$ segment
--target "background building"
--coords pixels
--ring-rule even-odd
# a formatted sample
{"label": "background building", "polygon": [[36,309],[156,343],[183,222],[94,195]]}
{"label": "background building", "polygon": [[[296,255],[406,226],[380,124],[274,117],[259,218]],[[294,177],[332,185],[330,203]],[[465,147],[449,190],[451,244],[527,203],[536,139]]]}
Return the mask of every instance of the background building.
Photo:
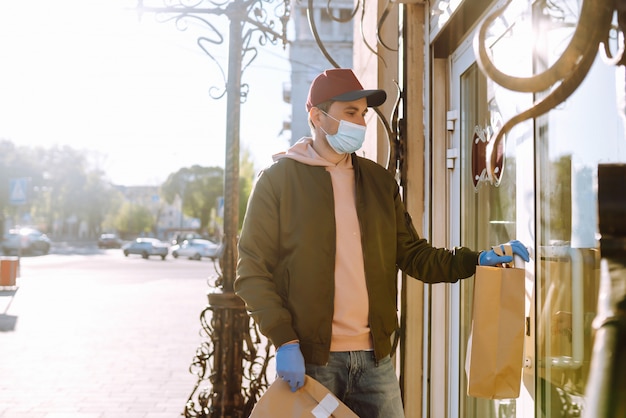
{"label": "background building", "polygon": [[[284,95],[286,103],[291,103],[291,121],[286,121],[286,127],[291,128],[291,145],[304,136],[310,136],[310,129],[308,125],[308,116],[305,107],[309,87],[315,76],[324,70],[332,67],[321,51],[310,28],[307,13],[307,4],[303,2],[295,2],[293,8],[294,39],[290,44],[289,57],[291,68],[291,84],[284,87]],[[319,36],[323,41],[329,53],[342,68],[352,68],[352,51],[353,29],[351,25],[342,22],[349,21],[353,7],[353,2],[343,0],[330,2],[330,9],[327,1],[314,1],[313,17]]]}

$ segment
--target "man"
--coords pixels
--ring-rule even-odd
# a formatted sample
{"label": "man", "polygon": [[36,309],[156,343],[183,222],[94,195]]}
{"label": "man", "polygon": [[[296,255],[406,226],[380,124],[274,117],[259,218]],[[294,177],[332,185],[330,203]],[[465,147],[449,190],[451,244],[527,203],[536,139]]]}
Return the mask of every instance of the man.
{"label": "man", "polygon": [[[427,283],[450,282],[473,275],[477,264],[488,265],[511,261],[512,256],[497,256],[493,250],[479,253],[466,248],[436,249],[419,237],[403,204],[397,183],[384,168],[372,161],[355,155],[364,140],[366,111],[386,101],[386,93],[381,90],[365,90],[350,69],[332,69],[320,74],[311,85],[306,105],[312,136],[303,138],[286,152],[274,156],[275,163],[261,173],[250,197],[239,243],[239,257],[235,290],[262,331],[277,348],[276,367],[278,376],[289,382],[293,392],[303,385],[305,373],[321,382],[361,418],[377,417],[392,418],[404,416],[399,386],[390,358],[392,336],[397,329],[397,268]],[[528,251],[519,241],[511,241],[513,252],[528,261]]]}

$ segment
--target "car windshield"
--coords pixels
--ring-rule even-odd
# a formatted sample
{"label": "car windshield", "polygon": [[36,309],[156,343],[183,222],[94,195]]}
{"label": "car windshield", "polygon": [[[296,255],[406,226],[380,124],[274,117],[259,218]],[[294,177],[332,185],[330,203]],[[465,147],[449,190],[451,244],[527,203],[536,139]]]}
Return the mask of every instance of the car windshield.
{"label": "car windshield", "polygon": [[191,241],[192,244],[197,245],[204,245],[213,246],[218,245],[212,241],[205,239],[195,239]]}
{"label": "car windshield", "polygon": [[20,236],[28,236],[37,237],[42,235],[44,234],[39,231],[34,229],[28,228],[23,228],[19,229],[14,229],[10,230],[8,234],[5,236],[8,238]]}

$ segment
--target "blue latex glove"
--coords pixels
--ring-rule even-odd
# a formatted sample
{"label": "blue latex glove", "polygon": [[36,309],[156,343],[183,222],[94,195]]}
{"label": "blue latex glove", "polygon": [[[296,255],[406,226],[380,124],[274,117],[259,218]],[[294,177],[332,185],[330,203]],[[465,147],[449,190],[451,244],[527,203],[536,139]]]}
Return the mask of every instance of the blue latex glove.
{"label": "blue latex glove", "polygon": [[285,344],[278,348],[276,355],[276,371],[278,376],[289,383],[292,392],[294,392],[304,385],[305,375],[305,363],[298,342]]}
{"label": "blue latex glove", "polygon": [[509,263],[513,261],[513,255],[506,255],[506,245],[510,245],[512,254],[520,256],[525,262],[529,262],[529,253],[527,249],[520,241],[514,240],[507,243],[495,246],[490,250],[481,252],[479,259],[479,265],[489,266],[493,266],[504,263]]}

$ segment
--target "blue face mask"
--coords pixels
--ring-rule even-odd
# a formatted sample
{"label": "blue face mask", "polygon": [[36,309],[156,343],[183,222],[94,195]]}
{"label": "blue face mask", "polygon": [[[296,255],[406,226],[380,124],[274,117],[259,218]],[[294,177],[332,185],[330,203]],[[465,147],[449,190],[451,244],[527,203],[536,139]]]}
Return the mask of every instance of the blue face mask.
{"label": "blue face mask", "polygon": [[331,118],[339,122],[337,133],[333,134],[328,134],[324,129],[320,127],[325,134],[329,144],[333,150],[339,154],[348,153],[352,153],[360,149],[363,144],[365,139],[366,128],[367,127],[343,120],[338,120],[322,110],[322,112]]}

